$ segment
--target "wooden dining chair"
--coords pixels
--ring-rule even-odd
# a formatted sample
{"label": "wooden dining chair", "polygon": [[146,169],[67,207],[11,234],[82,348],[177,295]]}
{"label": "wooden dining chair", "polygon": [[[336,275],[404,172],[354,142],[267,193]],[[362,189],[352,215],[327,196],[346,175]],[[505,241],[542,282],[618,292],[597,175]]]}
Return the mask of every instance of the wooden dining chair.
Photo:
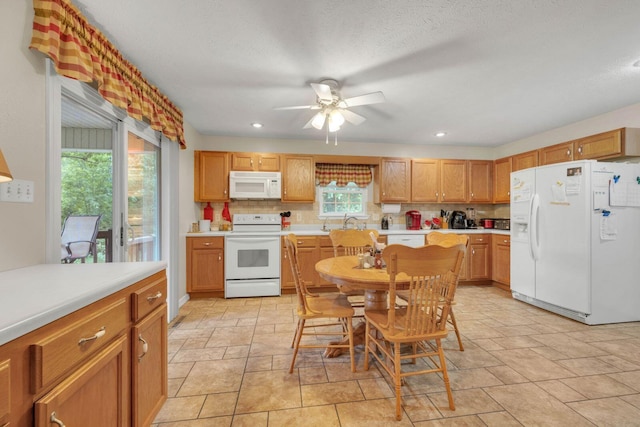
{"label": "wooden dining chair", "polygon": [[[462,244],[465,248],[465,257],[466,255],[466,250],[469,244],[469,236],[465,234],[445,233],[434,231],[427,233],[425,240],[428,245],[437,245],[445,247],[449,247]],[[458,342],[460,351],[464,351],[464,347],[462,342],[461,337],[455,316],[453,308],[456,304],[454,299],[451,305],[447,319],[447,322],[452,325]],[[408,296],[406,291],[399,290],[397,293],[397,297],[402,300],[407,301]],[[460,273],[458,272],[458,278]]]}
{"label": "wooden dining chair", "polygon": [[[464,255],[464,246],[459,245],[448,248],[435,245],[414,248],[402,245],[394,244],[386,247],[382,254],[390,277],[389,298],[393,302],[396,292],[396,276],[403,273],[410,277],[409,296],[406,306],[391,305],[387,310],[365,310],[365,350],[364,369],[369,370],[369,354],[378,361],[380,367],[385,369],[393,380],[396,399],[396,420],[402,420],[401,387],[405,377],[441,372],[447,392],[450,410],[455,410],[444,354],[441,342],[448,335],[445,319],[448,314],[456,289],[457,277]],[[414,362],[422,358],[428,358],[431,364],[424,361],[424,366],[403,371],[402,361],[407,360]],[[413,351],[401,354],[401,344],[411,344]]]}
{"label": "wooden dining chair", "polygon": [[[335,229],[330,231],[329,235],[332,242],[335,257],[340,256],[356,255],[364,253],[368,254],[373,245],[371,234],[377,239],[379,236],[378,230],[368,229],[363,230],[349,229],[344,230],[340,229]],[[346,295],[354,308],[364,308],[364,291],[360,290],[352,290],[343,286],[338,288],[340,293]]]}
{"label": "wooden dining chair", "polygon": [[[297,302],[297,311],[298,321],[294,337],[291,345],[294,350],[289,372],[293,372],[297,355],[300,348],[336,348],[349,349],[352,373],[356,371],[352,320],[354,315],[354,311],[346,296],[339,293],[316,294],[308,291],[301,275],[298,258],[297,237],[293,234],[289,234],[284,240],[296,290]],[[334,341],[322,340],[329,336],[340,337],[341,341]],[[315,341],[302,340],[303,336],[315,336]]]}

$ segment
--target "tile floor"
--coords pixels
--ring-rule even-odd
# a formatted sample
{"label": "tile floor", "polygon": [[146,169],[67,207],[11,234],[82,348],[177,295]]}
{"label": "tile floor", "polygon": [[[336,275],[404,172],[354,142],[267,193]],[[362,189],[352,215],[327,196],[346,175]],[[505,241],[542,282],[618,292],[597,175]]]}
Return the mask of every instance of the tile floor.
{"label": "tile floor", "polygon": [[435,374],[411,378],[403,388],[404,413],[402,422],[395,422],[393,390],[375,364],[366,372],[362,367],[364,354],[361,346],[357,347],[357,373],[350,373],[348,355],[323,360],[321,351],[301,350],[294,373],[288,373],[295,320],[294,296],[226,300],[220,299],[190,300],[180,310],[180,314],[169,327],[169,398],[155,420],[157,427],[249,426],[423,426],[640,426],[640,322],[597,326],[587,326],[514,300],[505,292],[495,287],[462,287],[457,290],[455,311],[466,350],[460,353],[452,331],[444,345],[456,408],[449,410],[442,380]]}

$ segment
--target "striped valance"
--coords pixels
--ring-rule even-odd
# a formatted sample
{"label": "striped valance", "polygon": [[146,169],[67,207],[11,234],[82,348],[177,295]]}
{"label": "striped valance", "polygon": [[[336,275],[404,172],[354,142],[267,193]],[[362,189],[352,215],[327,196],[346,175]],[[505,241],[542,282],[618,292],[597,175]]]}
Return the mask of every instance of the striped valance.
{"label": "striped valance", "polygon": [[337,186],[346,186],[349,182],[353,182],[360,187],[366,187],[372,180],[372,173],[369,165],[351,164],[316,163],[316,182],[321,186],[325,186],[335,180]]}
{"label": "striped valance", "polygon": [[70,0],[33,0],[35,13],[30,48],[38,50],[51,58],[58,74],[84,82],[95,82],[101,95],[112,104],[127,111],[128,115],[137,120],[148,120],[152,129],[162,132],[168,138],[179,143],[182,148],[186,148],[184,136],[182,112],[154,86],[148,83],[137,68],[123,58],[120,53],[101,32],[91,26]]}

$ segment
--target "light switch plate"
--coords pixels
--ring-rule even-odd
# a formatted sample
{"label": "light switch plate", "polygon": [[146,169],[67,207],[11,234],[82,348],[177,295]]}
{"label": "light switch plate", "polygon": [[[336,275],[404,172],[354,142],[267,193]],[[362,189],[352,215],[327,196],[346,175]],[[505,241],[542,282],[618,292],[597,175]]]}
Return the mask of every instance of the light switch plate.
{"label": "light switch plate", "polygon": [[0,184],[0,201],[9,202],[34,203],[34,181],[15,179],[9,182]]}

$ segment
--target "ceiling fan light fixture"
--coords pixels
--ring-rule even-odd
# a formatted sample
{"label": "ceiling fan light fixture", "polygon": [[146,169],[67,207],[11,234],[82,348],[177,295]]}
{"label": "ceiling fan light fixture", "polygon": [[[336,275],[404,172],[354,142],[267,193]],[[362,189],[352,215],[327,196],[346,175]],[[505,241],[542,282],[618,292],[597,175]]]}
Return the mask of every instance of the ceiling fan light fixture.
{"label": "ceiling fan light fixture", "polygon": [[251,123],[251,126],[255,128],[262,128],[263,126],[263,124],[262,123],[254,122],[255,123]]}
{"label": "ceiling fan light fixture", "polygon": [[344,117],[338,109],[333,109],[330,113],[330,123],[333,123],[334,125],[339,127],[343,125],[345,121]]}
{"label": "ceiling fan light fixture", "polygon": [[447,133],[445,132],[440,131],[440,132],[435,133],[434,136],[439,137],[443,137],[447,135]]}
{"label": "ceiling fan light fixture", "polygon": [[325,112],[323,111],[319,111],[314,117],[311,122],[311,125],[315,128],[319,130],[323,128],[325,120]]}

